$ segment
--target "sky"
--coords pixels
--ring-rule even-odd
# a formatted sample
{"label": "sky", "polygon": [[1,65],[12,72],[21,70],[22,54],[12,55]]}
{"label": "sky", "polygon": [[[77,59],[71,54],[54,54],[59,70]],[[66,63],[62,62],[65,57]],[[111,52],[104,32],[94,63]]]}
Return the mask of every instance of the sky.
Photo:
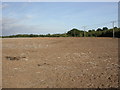
{"label": "sky", "polygon": [[[74,28],[76,28],[82,30],[83,30],[83,26],[86,26],[86,31],[90,29],[94,29],[101,28],[105,26],[106,26],[109,28],[113,27],[112,26],[111,21],[117,20],[118,18],[118,3],[116,2],[3,2],[2,5],[2,19],[1,18],[0,20],[2,20],[2,34],[5,36],[7,35],[26,34],[46,34],[51,33],[49,34],[60,33],[64,33]],[[115,25],[117,26],[117,22]]]}

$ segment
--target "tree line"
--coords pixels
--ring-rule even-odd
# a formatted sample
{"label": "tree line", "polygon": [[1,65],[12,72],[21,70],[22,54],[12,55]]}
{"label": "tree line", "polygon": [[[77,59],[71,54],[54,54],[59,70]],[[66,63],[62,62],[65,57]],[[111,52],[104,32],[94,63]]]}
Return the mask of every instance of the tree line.
{"label": "tree line", "polygon": [[[2,38],[6,38],[21,37],[113,37],[113,29],[109,29],[106,27],[101,28],[103,29],[99,28],[96,30],[92,29],[94,30],[91,30],[85,31],[74,28],[73,29],[68,31],[67,33],[59,34],[48,34],[44,35],[40,34],[39,35],[35,34],[22,34],[14,35],[6,36],[2,36]],[[120,38],[120,28],[114,27],[114,35],[115,37]]]}

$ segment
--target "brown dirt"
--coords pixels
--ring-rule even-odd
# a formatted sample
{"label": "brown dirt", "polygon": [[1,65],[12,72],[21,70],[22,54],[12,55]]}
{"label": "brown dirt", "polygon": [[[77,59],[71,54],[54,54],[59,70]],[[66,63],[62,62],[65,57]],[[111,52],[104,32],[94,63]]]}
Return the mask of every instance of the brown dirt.
{"label": "brown dirt", "polygon": [[66,37],[68,38],[6,38],[2,39],[3,48],[2,63],[3,63],[2,70],[2,76],[3,88],[108,88],[112,87],[117,88],[118,86],[118,70],[120,67],[118,64],[118,39],[106,38],[72,38]]}

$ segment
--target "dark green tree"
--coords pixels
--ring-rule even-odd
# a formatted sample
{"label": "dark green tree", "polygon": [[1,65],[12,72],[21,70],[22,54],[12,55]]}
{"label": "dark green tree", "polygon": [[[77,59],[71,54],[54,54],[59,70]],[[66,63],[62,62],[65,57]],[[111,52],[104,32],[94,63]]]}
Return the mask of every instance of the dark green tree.
{"label": "dark green tree", "polygon": [[98,28],[97,31],[102,31],[102,29],[100,28]]}
{"label": "dark green tree", "polygon": [[101,30],[105,31],[103,30],[108,30],[108,28],[107,27],[103,27],[104,28]]}
{"label": "dark green tree", "polygon": [[77,29],[76,30],[75,28],[67,32],[68,37],[69,36],[76,37],[83,36],[82,33],[84,31],[81,31]]}

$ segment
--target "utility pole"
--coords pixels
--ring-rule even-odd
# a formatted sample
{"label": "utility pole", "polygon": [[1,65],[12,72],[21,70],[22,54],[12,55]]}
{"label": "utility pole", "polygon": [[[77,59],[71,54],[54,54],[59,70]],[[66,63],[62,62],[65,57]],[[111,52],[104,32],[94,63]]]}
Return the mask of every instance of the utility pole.
{"label": "utility pole", "polygon": [[86,26],[83,26],[84,30],[84,38],[86,35],[85,34]]}
{"label": "utility pole", "polygon": [[114,34],[114,27],[115,21],[110,22],[112,23],[113,27],[113,39],[115,37]]}

